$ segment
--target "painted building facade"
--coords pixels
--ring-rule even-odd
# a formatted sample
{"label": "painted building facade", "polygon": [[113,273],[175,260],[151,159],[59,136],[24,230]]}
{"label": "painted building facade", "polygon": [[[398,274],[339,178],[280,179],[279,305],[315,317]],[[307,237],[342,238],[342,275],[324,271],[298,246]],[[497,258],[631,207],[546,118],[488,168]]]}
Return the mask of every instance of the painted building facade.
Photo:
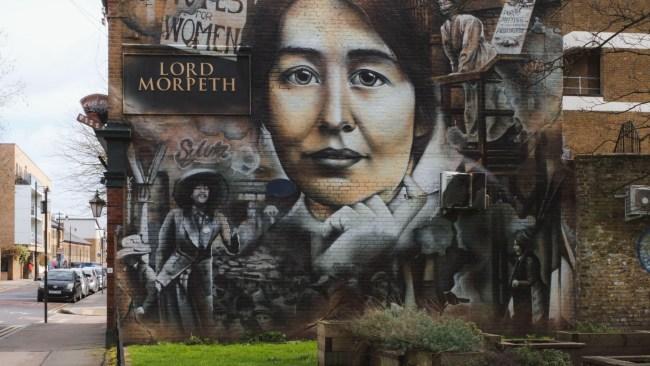
{"label": "painted building facade", "polygon": [[473,1],[462,7],[454,1],[322,0],[179,0],[109,1],[109,82],[108,125],[97,134],[110,141],[118,130],[127,142],[122,154],[109,152],[109,165],[123,158],[128,174],[108,174],[108,262],[114,269],[109,294],[109,322],[119,318],[128,342],[185,338],[192,334],[233,340],[249,333],[279,330],[296,337],[312,334],[311,324],[317,319],[350,317],[368,306],[418,306],[477,322],[484,329],[530,330],[565,326],[576,319],[576,227],[575,172],[562,135],[563,74],[560,67],[563,54],[561,4],[557,1]]}

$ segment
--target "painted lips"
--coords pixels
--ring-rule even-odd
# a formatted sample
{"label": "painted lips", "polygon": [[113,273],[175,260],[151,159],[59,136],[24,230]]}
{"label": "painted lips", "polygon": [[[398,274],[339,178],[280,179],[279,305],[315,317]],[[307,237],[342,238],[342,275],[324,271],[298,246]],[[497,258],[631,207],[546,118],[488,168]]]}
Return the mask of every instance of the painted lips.
{"label": "painted lips", "polygon": [[307,157],[313,160],[318,164],[326,168],[335,169],[344,169],[352,166],[365,157],[361,154],[353,150],[347,149],[339,149],[327,148],[313,153],[307,154]]}

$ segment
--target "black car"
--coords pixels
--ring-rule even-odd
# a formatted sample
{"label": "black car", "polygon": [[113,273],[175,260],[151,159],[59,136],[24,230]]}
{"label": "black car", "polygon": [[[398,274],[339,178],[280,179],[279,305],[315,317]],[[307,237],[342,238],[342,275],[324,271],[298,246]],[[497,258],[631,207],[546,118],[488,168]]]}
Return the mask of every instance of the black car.
{"label": "black car", "polygon": [[[57,269],[48,271],[48,299],[57,299],[68,300],[75,302],[79,300],[83,297],[82,293],[81,282],[82,280],[78,272],[68,269]],[[44,282],[40,282],[37,297],[38,302],[43,301],[44,293]]]}

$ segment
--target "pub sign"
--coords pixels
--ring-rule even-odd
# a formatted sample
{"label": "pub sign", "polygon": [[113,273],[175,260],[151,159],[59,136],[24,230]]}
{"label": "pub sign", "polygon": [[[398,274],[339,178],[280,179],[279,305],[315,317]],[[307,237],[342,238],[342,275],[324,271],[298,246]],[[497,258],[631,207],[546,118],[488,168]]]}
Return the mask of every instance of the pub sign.
{"label": "pub sign", "polygon": [[222,57],[198,55],[144,54],[123,54],[123,104],[124,114],[169,115],[249,115],[251,111],[250,62],[248,55],[240,55],[228,57]]}

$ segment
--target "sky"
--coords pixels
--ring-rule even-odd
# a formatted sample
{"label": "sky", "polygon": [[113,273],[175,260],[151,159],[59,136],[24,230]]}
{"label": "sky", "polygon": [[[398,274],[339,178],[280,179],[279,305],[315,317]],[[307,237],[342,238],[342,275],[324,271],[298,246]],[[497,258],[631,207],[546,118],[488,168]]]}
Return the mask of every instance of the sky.
{"label": "sky", "polygon": [[57,156],[61,140],[74,133],[77,115],[83,112],[79,100],[88,94],[99,93],[107,94],[107,27],[102,24],[102,9],[101,0],[2,0],[0,15],[0,57],[10,60],[14,67],[8,82],[19,81],[24,85],[21,95],[0,109],[0,121],[5,129],[0,134],[0,142],[15,143],[39,166],[52,181],[52,213],[60,212],[75,217],[91,217],[88,201],[92,198],[92,193],[74,193],[69,188],[75,184],[62,178],[72,168],[65,160]]}

